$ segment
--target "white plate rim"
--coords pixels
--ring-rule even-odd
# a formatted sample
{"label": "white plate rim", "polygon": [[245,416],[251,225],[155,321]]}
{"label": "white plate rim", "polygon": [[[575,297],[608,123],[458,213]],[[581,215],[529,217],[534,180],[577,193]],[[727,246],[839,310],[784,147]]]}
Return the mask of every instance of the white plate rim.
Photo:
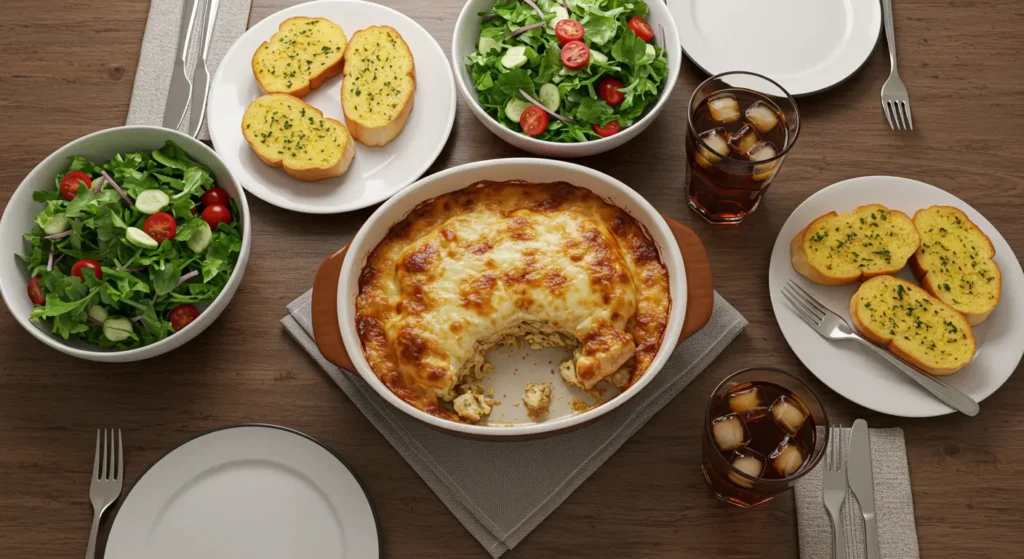
{"label": "white plate rim", "polygon": [[[871,40],[857,46],[863,49],[850,57],[850,62],[844,65],[844,70],[840,72],[829,71],[833,77],[797,87],[783,76],[766,74],[758,68],[748,67],[732,67],[712,68],[708,64],[700,62],[700,51],[708,49],[704,42],[695,42],[700,35],[696,31],[696,27],[691,18],[685,16],[686,7],[699,0],[664,0],[677,23],[683,52],[691,62],[703,72],[711,76],[730,71],[744,70],[761,74],[778,81],[792,97],[802,97],[825,92],[845,82],[858,72],[869,60],[881,36],[882,20],[881,8],[879,2],[866,2],[866,6],[871,9],[869,20]],[[830,70],[835,66],[829,65]]]}
{"label": "white plate rim", "polygon": [[116,535],[114,529],[129,499],[145,478],[157,464],[163,461],[176,451],[204,437],[226,431],[246,428],[267,429],[284,432],[285,434],[298,437],[319,446],[338,462],[352,477],[357,483],[371,510],[373,522],[377,537],[378,557],[383,557],[384,544],[379,515],[375,503],[371,497],[365,483],[348,462],[335,450],[319,440],[307,434],[292,428],[274,424],[253,422],[234,424],[208,430],[191,437],[169,449],[149,465],[137,479],[127,493],[121,498],[108,532],[107,549],[111,542],[110,537]]}
{"label": "white plate rim", "polygon": [[[269,204],[292,211],[309,214],[334,214],[354,211],[378,204],[404,189],[423,176],[436,161],[447,144],[454,126],[457,110],[457,94],[454,74],[444,51],[431,33],[410,17],[388,6],[362,0],[315,0],[285,8],[267,16],[253,25],[234,41],[223,57],[211,81],[208,99],[207,115],[211,114],[217,86],[226,78],[227,68],[231,65],[224,62],[238,56],[244,39],[259,31],[267,37],[273,34],[260,31],[262,26],[270,26],[272,21],[296,15],[317,15],[313,12],[303,13],[326,5],[343,4],[358,4],[362,8],[369,4],[370,9],[380,9],[420,30],[430,39],[436,64],[430,65],[443,67],[449,89],[448,115],[443,133],[434,148],[403,184],[375,196],[360,198],[357,202],[344,205],[326,205],[297,203],[282,197],[262,186],[254,190],[243,177],[248,177],[249,173],[243,171],[245,165],[236,158],[217,148],[219,127],[208,126],[212,145],[224,162],[240,179],[239,183],[247,192]],[[356,149],[377,149],[356,143]],[[281,170],[283,177],[288,176]],[[384,20],[380,24],[389,24]]]}
{"label": "white plate rim", "polygon": [[[1018,259],[1005,239],[981,213],[952,193],[922,181],[896,176],[874,175],[851,178],[836,182],[820,190],[803,201],[789,216],[780,231],[773,248],[768,271],[771,305],[775,319],[788,345],[808,370],[833,391],[856,404],[872,410],[894,416],[920,418],[946,415],[954,412],[953,408],[927,395],[913,408],[896,409],[873,401],[864,395],[872,392],[867,387],[855,393],[845,390],[836,381],[837,375],[832,369],[823,373],[818,363],[822,358],[813,356],[814,350],[810,346],[829,345],[829,351],[838,351],[842,347],[821,338],[793,314],[777,293],[786,278],[802,279],[792,268],[789,255],[789,247],[792,237],[807,223],[798,223],[794,220],[806,208],[865,183],[877,181],[891,181],[913,184],[914,188],[931,190],[948,201],[922,200],[920,209],[936,204],[953,205],[964,211],[993,242],[1002,273],[1002,300],[996,312],[1010,313],[1008,298],[1024,297],[1024,275]],[[999,353],[992,359],[993,352],[983,353],[987,346],[982,339],[972,365],[1006,362],[984,387],[969,394],[980,403],[997,391],[1012,376],[1024,355],[1024,343],[1009,349],[1012,354]],[[866,200],[848,196],[834,210],[847,211],[862,204],[879,203],[885,205],[887,201],[878,199]],[[1019,321],[1011,321],[1012,331],[1024,341],[1024,325]],[[912,389],[926,395],[923,389],[911,384]],[[902,381],[897,371],[891,371],[892,376]],[[903,384],[895,383],[887,388],[901,388]],[[827,287],[803,282],[818,289]],[[778,278],[775,269],[785,276]],[[966,370],[955,374],[970,373]]]}

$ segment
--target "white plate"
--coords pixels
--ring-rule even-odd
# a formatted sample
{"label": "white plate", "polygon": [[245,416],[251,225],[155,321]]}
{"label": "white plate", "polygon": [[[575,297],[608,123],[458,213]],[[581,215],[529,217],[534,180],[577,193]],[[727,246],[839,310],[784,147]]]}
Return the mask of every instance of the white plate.
{"label": "white plate", "polygon": [[878,40],[881,24],[881,12],[878,0],[735,0],[728,2],[717,0],[666,0],[678,28],[683,50],[694,63],[709,74],[741,70],[758,73],[777,81],[792,95],[806,95],[832,87],[856,72],[868,58]]}
{"label": "white plate", "polygon": [[382,555],[375,513],[359,480],[336,454],[309,437],[288,429],[264,425],[243,425],[207,433],[176,448],[151,467],[128,493],[112,526],[104,555],[106,559],[223,559],[227,558],[272,559],[291,557],[306,559],[370,559]]}
{"label": "white plate", "polygon": [[[216,150],[247,191],[273,205],[304,213],[321,214],[351,211],[379,203],[417,180],[437,158],[452,131],[456,110],[456,94],[453,74],[443,50],[425,29],[408,17],[392,9],[375,3],[356,0],[322,0],[294,6],[267,17],[252,27],[229,49],[213,78],[208,105],[208,119],[211,138]],[[301,181],[266,165],[253,153],[242,135],[240,123],[247,105],[262,94],[251,69],[251,59],[257,47],[274,34],[282,21],[295,16],[324,17],[340,25],[350,39],[356,31],[372,25],[390,25],[402,35],[414,56],[416,79],[414,107],[401,134],[385,147],[368,147],[356,142],[356,154],[350,169],[343,176],[316,182]],[[340,99],[341,76],[336,76],[302,99],[331,118],[344,122]]]}
{"label": "white plate", "polygon": [[[1024,273],[1017,258],[999,232],[979,213],[957,197],[934,186],[910,179],[887,176],[871,176],[851,179],[831,185],[808,198],[789,217],[777,238],[770,261],[769,284],[772,305],[776,319],[788,343],[806,367],[831,389],[861,406],[886,414],[908,417],[930,417],[952,413],[952,409],[939,401],[866,348],[854,343],[831,342],[818,335],[791,310],[779,291],[788,279],[794,279],[828,307],[849,321],[848,303],[860,284],[831,287],[814,284],[796,273],[791,266],[789,245],[793,237],[812,220],[830,211],[846,212],[862,205],[877,203],[913,216],[916,210],[935,205],[959,207],[991,239],[996,251],[995,259],[1002,272],[1002,297],[998,306],[985,322],[973,329],[979,347],[972,363],[960,371],[941,379],[980,402],[997,390],[1013,373],[1024,354],[1024,322],[1019,311],[1024,305]],[[908,267],[897,275],[916,283]]]}

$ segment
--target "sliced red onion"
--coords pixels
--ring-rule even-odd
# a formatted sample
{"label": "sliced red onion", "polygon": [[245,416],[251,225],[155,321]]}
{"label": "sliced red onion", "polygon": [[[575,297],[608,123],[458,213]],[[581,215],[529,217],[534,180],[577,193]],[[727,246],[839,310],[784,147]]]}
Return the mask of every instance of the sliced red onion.
{"label": "sliced red onion", "polygon": [[56,265],[64,258],[65,254],[61,253],[54,261],[54,265]]}
{"label": "sliced red onion", "polygon": [[665,41],[664,29],[662,25],[658,23],[658,33],[659,45],[663,50],[667,50],[667,45]]}
{"label": "sliced red onion", "polygon": [[486,16],[485,16],[481,19],[481,23],[486,23],[497,19],[502,18],[502,16],[498,14],[494,13],[496,14],[490,14]]}
{"label": "sliced red onion", "polygon": [[91,190],[91,192],[95,194],[101,190],[103,185],[104,185],[106,180],[104,176],[100,176],[95,182],[94,180]]}
{"label": "sliced red onion", "polygon": [[529,102],[538,107],[553,117],[567,123],[574,124],[575,122],[573,119],[560,115],[550,110],[538,101],[532,97],[523,89],[519,89],[519,91],[524,98]]}
{"label": "sliced red onion", "polygon": [[46,267],[47,272],[53,271],[52,270],[54,262],[54,253],[52,245],[51,244],[50,252],[49,250],[47,269]]}
{"label": "sliced red onion", "polygon": [[187,281],[199,275],[199,271],[192,271],[182,275],[177,284],[176,288],[178,287]]}
{"label": "sliced red onion", "polygon": [[55,234],[43,237],[44,239],[51,240],[56,240],[61,239],[67,237],[71,235],[73,231],[72,229],[68,229],[68,230]]}
{"label": "sliced red onion", "polygon": [[544,13],[536,3],[532,0],[522,0],[532,7],[540,18],[544,19]]}
{"label": "sliced red onion", "polygon": [[117,268],[116,270],[120,272],[124,272],[133,273],[144,271],[146,270],[146,267],[137,267],[135,268]]}
{"label": "sliced red onion", "polygon": [[131,318],[132,323],[136,323],[143,320],[144,318],[144,316],[141,315]]}
{"label": "sliced red onion", "polygon": [[571,11],[569,5],[568,0],[564,0],[564,7],[567,13],[568,12],[571,16]]}
{"label": "sliced red onion", "polygon": [[104,177],[118,193],[125,202],[130,206],[134,206],[134,204],[130,198],[126,194],[123,190],[107,172],[108,171],[104,170],[102,172],[103,179]]}
{"label": "sliced red onion", "polygon": [[103,326],[103,322],[96,319],[89,315],[88,320],[100,326]]}
{"label": "sliced red onion", "polygon": [[543,27],[547,24],[544,22],[534,24],[528,25],[517,29],[508,35],[508,37],[513,37],[530,30]]}

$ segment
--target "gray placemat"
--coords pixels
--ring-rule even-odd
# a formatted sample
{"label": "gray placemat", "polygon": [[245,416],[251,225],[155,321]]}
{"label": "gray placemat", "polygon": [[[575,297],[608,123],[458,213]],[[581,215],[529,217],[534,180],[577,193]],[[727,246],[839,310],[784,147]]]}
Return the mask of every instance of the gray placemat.
{"label": "gray placemat", "polygon": [[[151,0],[150,8],[144,35],[126,124],[161,126],[175,59],[178,47],[179,32],[185,0]],[[229,48],[247,29],[251,0],[220,0],[218,12],[207,60],[211,81],[221,60]],[[198,44],[205,31],[201,14],[197,14],[186,66],[190,77],[199,53]],[[209,134],[204,121],[198,136],[199,140],[209,140]],[[191,107],[186,115],[182,129],[186,127],[190,117]]]}
{"label": "gray placemat", "polygon": [[748,322],[716,292],[713,315],[706,326],[678,347],[656,378],[630,401],[589,424],[572,432],[540,440],[516,442],[493,442],[469,440],[439,432],[394,408],[363,381],[328,362],[317,349],[311,333],[310,291],[288,305],[289,315],[282,320],[284,327],[329,375],[407,461],[474,537],[496,558],[515,546],[556,508],[630,437],[709,365],[742,330]]}
{"label": "gray placemat", "polygon": [[[904,434],[901,428],[869,429],[872,460],[872,468],[880,553],[882,559],[914,559],[919,557],[919,551]],[[821,472],[824,465],[824,460],[797,484],[795,494],[797,509],[800,559],[833,559],[831,522],[822,501],[821,488]],[[862,511],[852,492],[848,490],[841,513],[847,548],[847,559],[866,559]],[[851,429],[843,429],[844,444],[847,448]]]}

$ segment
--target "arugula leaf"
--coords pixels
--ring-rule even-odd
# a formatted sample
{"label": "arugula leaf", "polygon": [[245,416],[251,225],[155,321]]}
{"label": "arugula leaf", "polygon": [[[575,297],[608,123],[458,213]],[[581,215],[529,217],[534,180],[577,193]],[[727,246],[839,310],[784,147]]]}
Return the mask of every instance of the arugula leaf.
{"label": "arugula leaf", "polygon": [[169,262],[161,267],[150,267],[150,276],[157,295],[163,295],[173,290],[176,286],[182,275],[181,270],[177,264],[173,262]]}
{"label": "arugula leaf", "polygon": [[608,121],[613,120],[614,110],[606,102],[588,97],[581,100],[580,104],[576,112],[576,119],[586,123],[605,125]]}
{"label": "arugula leaf", "polygon": [[101,169],[86,158],[78,156],[73,156],[69,158],[70,160],[70,164],[68,169],[68,173],[73,172],[83,172],[91,176],[95,176],[100,174]]}
{"label": "arugula leaf", "polygon": [[646,52],[647,43],[639,37],[630,29],[623,33],[612,47],[611,53],[613,58],[635,67],[643,59]]}
{"label": "arugula leaf", "polygon": [[523,89],[533,97],[536,91],[533,81],[528,72],[522,69],[514,69],[499,76],[496,86],[499,90],[509,97],[515,96],[520,99],[519,89]]}

